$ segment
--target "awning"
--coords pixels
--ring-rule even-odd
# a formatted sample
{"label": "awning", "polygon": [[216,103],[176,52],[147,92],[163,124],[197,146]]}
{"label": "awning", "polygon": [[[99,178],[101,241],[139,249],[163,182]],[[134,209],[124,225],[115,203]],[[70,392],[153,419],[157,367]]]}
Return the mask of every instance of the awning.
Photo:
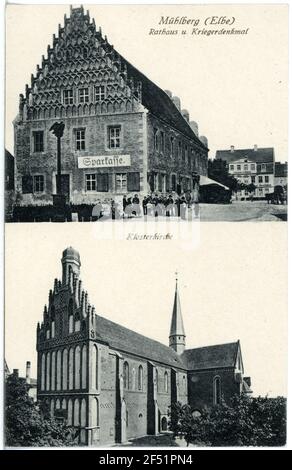
{"label": "awning", "polygon": [[230,189],[226,186],[220,183],[205,176],[201,175],[200,176],[200,186],[211,185],[211,184],[215,184],[222,187],[227,190],[229,190]]}

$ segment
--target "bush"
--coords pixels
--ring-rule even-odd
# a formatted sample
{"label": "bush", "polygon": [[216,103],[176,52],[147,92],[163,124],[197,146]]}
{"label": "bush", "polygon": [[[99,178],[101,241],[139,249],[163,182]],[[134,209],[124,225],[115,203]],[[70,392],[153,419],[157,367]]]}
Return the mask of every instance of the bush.
{"label": "bush", "polygon": [[281,446],[285,445],[286,439],[286,399],[283,397],[272,398],[264,397],[249,397],[245,395],[235,396],[228,405],[224,402],[210,409],[204,409],[200,416],[194,416],[189,405],[182,405],[179,403],[171,406],[170,413],[170,428],[174,433],[175,436],[183,436],[188,443],[193,443],[197,445],[222,446]]}

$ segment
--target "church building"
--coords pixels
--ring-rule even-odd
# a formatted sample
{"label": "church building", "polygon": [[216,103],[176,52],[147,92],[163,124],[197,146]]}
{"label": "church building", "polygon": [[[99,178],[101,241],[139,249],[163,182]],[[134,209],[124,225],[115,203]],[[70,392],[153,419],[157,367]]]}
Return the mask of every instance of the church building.
{"label": "church building", "polygon": [[37,352],[38,356],[37,379],[37,398],[49,407],[52,415],[78,430],[80,444],[91,446],[111,445],[149,434],[155,435],[168,431],[168,410],[171,403],[189,404],[194,412],[216,405],[223,399],[228,402],[234,394],[250,393],[250,377],[245,377],[239,340],[233,343],[189,349],[185,349],[186,339],[177,283],[175,287],[174,300],[168,346],[130,330],[97,314],[80,280],[80,254],[70,246],[62,253],[62,280],[55,279],[53,288],[49,293],[48,305],[44,309],[42,322],[37,325]]}
{"label": "church building", "polygon": [[61,145],[61,189],[71,204],[96,204],[99,199],[128,194],[157,192],[166,193],[170,191],[181,192],[194,189],[194,175],[207,175],[208,142],[205,136],[199,137],[197,123],[191,121],[187,110],[181,109],[180,100],[168,90],[164,91],[120,55],[96,26],[95,22],[82,7],[71,9],[69,17],[64,16],[64,26],[59,25],[58,35],[53,34],[53,40],[31,80],[19,98],[19,112],[14,122],[15,148],[15,187],[18,205],[41,205],[52,204],[56,188],[57,162],[57,140],[50,128],[61,121],[65,125]]}

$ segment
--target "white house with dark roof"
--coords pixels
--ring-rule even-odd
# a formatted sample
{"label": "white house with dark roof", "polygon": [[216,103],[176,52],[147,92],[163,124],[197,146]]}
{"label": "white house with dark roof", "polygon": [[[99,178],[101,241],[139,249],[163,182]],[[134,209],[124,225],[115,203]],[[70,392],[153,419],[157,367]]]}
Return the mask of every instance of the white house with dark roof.
{"label": "white house with dark roof", "polygon": [[115,323],[96,313],[82,284],[80,277],[80,255],[73,247],[64,250],[62,257],[62,279],[55,279],[53,288],[49,293],[48,306],[44,307],[43,320],[37,325],[38,383],[37,398],[47,405],[52,415],[78,430],[80,444],[94,446],[114,444],[145,435],[162,433],[168,430],[168,412],[171,404],[179,402],[190,405],[194,412],[216,405],[224,398],[228,402],[233,395],[249,391],[250,379],[245,377],[239,340],[233,343],[185,350],[186,338],[177,283],[176,283],[168,346]]}
{"label": "white house with dark roof", "polygon": [[[220,159],[224,161],[228,164],[229,173],[241,182],[247,185],[254,184],[256,187],[254,194],[255,198],[265,198],[265,195],[274,192],[274,186],[275,164],[274,152],[274,148],[259,148],[256,144],[252,149],[237,149],[233,146],[228,150],[220,150],[216,151],[215,159]],[[243,190],[237,195],[244,199],[250,197],[250,192],[247,190]]]}

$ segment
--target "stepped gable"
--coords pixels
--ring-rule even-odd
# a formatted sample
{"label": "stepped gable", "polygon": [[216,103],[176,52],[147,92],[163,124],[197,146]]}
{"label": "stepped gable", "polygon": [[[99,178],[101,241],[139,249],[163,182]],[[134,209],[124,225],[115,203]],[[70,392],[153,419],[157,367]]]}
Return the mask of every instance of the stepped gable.
{"label": "stepped gable", "polygon": [[[102,114],[116,112],[129,112],[141,109],[141,104],[153,114],[181,132],[195,142],[200,147],[206,148],[196,135],[168,95],[120,55],[108,41],[106,35],[103,38],[101,28],[97,30],[94,19],[90,20],[89,12],[84,13],[84,8],[71,8],[69,19],[64,14],[64,27],[59,24],[58,35],[53,35],[52,46],[48,45],[46,57],[42,56],[41,66],[38,65],[36,74],[31,76],[31,86],[26,85],[25,95],[20,94],[19,109],[20,118],[26,120]],[[91,85],[98,87],[106,85],[106,96],[96,104],[93,94],[89,95],[89,103],[79,104],[63,104],[61,91],[74,87],[87,87]]]}

